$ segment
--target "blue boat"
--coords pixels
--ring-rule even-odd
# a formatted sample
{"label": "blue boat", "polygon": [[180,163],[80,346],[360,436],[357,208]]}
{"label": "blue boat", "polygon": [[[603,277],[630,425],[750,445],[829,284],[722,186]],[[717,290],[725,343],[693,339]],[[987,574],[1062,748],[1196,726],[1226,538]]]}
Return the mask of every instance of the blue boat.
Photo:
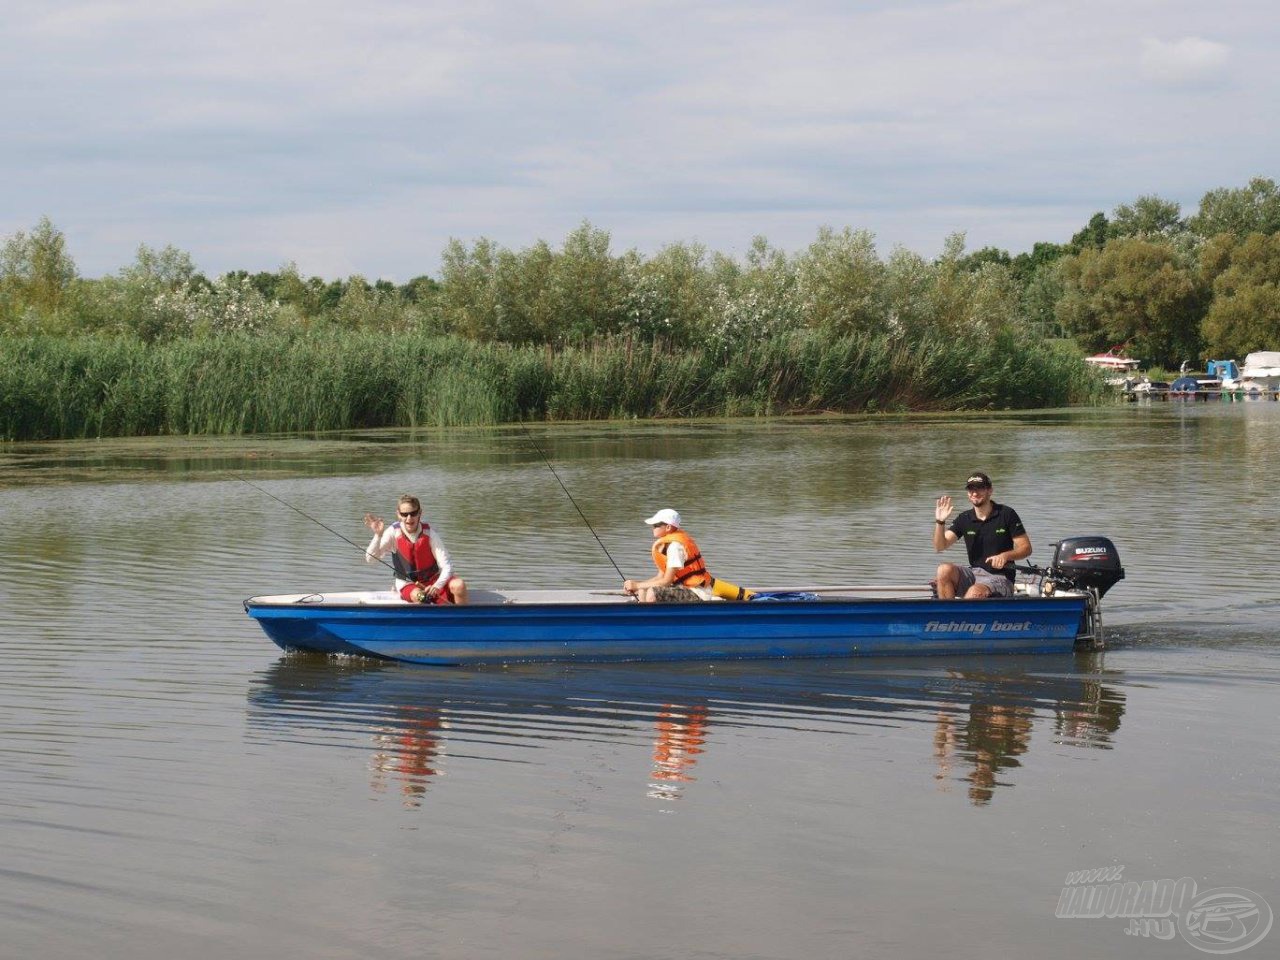
{"label": "blue boat", "polygon": [[748,602],[642,604],[616,591],[472,591],[469,605],[421,605],[404,602],[393,592],[316,593],[255,597],[244,601],[245,610],[280,648],[328,654],[361,655],[423,664],[452,665],[557,661],[663,661],[938,654],[1049,653],[1070,651],[1079,642],[1101,646],[1100,598],[1123,574],[1114,545],[1105,537],[1077,537],[1055,544],[1051,566],[1021,568],[1027,575],[1012,598],[935,600],[926,586],[884,587],[813,587],[802,593],[765,593]]}
{"label": "blue boat", "polygon": [[258,597],[245,601],[245,609],[277,645],[287,650],[370,656],[424,664],[453,665],[550,661],[654,661],[932,654],[1046,653],[1071,651],[1079,638],[1091,639],[1092,599],[1088,595],[945,601],[923,598],[818,597],[775,601],[645,604],[619,599],[599,601],[584,591],[528,591],[522,594],[477,593],[476,602],[464,606],[407,604],[391,593],[348,593]]}

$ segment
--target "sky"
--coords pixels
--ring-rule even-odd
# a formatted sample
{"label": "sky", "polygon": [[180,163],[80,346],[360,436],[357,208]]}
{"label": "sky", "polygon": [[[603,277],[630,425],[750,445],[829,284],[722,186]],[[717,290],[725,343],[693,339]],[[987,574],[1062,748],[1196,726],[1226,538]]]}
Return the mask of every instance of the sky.
{"label": "sky", "polygon": [[1243,187],[1255,175],[1280,179],[1279,6],[1272,0],[882,0],[684,0],[677,2],[350,0],[4,0],[0,5],[0,237],[52,220],[84,277],[114,273],[132,262],[139,246],[180,248],[211,276],[233,269],[274,270],[292,261],[304,275],[405,279],[437,272],[449,239],[522,249],[542,239],[557,247],[584,220],[610,233],[614,253],[691,242],[740,257],[758,234],[789,252],[804,249],[824,226],[870,230],[884,253],[897,246],[936,257],[949,234],[964,232],[969,250],[993,244],[1017,254],[1038,241],[1065,241],[1096,213],[1151,193],[1180,203],[1189,215],[1209,189]]}

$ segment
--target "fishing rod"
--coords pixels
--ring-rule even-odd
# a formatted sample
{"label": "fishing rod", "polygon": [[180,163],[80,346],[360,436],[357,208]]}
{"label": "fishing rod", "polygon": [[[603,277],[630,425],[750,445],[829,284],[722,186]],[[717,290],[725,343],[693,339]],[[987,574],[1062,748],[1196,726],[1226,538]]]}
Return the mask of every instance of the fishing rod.
{"label": "fishing rod", "polygon": [[623,581],[627,579],[579,506],[570,493],[544,452],[535,440],[525,424],[520,422],[520,426],[530,443],[538,453],[561,487],[567,497],[618,574]]}
{"label": "fishing rod", "polygon": [[[297,507],[278,497],[261,487],[236,473],[231,473],[230,475],[317,525],[370,557],[367,548],[350,540],[330,527],[306,513]],[[381,557],[374,557],[377,561],[395,572],[394,566]]]}

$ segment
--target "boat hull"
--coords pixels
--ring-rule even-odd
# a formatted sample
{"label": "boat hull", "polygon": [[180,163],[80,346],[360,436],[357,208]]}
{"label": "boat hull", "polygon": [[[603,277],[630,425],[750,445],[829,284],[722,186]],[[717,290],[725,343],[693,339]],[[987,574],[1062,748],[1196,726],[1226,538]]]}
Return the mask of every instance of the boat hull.
{"label": "boat hull", "polygon": [[370,656],[426,664],[452,665],[549,661],[656,661],[897,655],[1053,653],[1071,651],[1085,619],[1087,601],[1084,597],[1021,598],[980,600],[854,599],[735,603],[667,604],[534,603],[460,606],[375,605],[250,599],[244,607],[276,644],[285,649]]}

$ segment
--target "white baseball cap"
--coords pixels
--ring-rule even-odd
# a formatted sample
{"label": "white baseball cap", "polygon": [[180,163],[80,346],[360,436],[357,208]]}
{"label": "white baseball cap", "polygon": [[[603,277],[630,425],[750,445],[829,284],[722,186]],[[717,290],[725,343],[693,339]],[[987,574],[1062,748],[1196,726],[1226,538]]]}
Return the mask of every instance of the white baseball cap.
{"label": "white baseball cap", "polygon": [[658,511],[651,517],[645,520],[646,524],[652,526],[658,524],[666,524],[677,528],[681,526],[681,518],[678,512],[669,508],[665,508]]}

